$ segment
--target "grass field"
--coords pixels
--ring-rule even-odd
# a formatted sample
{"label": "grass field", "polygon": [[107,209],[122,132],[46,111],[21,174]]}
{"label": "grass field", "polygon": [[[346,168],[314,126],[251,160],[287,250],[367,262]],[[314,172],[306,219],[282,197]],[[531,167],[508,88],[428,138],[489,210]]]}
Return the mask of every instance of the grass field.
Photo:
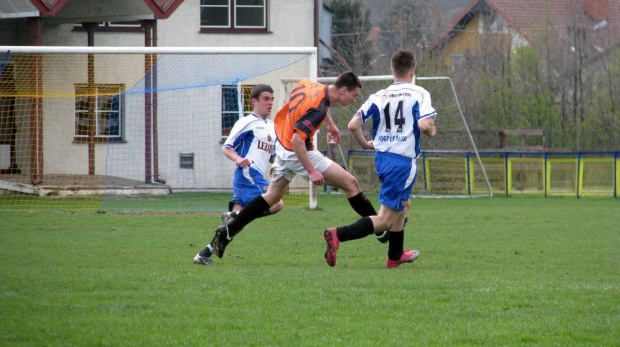
{"label": "grass field", "polygon": [[297,208],[286,208],[278,215],[254,221],[231,243],[224,258],[215,260],[216,266],[194,266],[191,259],[210,239],[219,222],[218,214],[53,212],[4,212],[0,219],[0,345],[163,346],[186,345],[243,346],[355,346],[464,345],[481,346],[544,345],[563,346],[572,345],[615,346],[620,345],[620,201],[609,198],[574,199],[548,198],[414,199],[404,245],[421,251],[418,261],[392,269],[385,269],[387,247],[370,238],[341,244],[337,267],[329,268],[324,261],[323,228],[351,223],[357,218],[342,195],[320,195],[318,212]]}

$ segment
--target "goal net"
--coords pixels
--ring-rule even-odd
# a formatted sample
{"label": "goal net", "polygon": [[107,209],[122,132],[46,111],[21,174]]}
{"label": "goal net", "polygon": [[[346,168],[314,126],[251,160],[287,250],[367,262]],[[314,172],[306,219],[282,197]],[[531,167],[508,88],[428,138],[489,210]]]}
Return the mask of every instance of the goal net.
{"label": "goal net", "polygon": [[[482,158],[476,146],[476,141],[484,141],[484,137],[474,137],[461,108],[453,83],[448,77],[419,77],[413,82],[430,91],[433,106],[438,112],[436,123],[438,130],[437,135],[432,138],[421,135],[421,154],[417,161],[418,173],[412,196],[427,197],[463,197],[492,196],[493,192],[486,169],[488,164],[494,163],[495,158]],[[387,87],[393,82],[393,76],[389,75],[379,76],[360,76],[363,87],[357,102],[345,107],[333,105],[331,112],[342,133],[342,144],[329,144],[324,135],[320,139],[328,155],[357,177],[364,191],[371,192],[379,192],[380,183],[377,177],[374,164],[374,152],[362,150],[347,130],[347,123],[370,94]],[[364,125],[363,129],[367,140],[372,138],[372,125]],[[326,83],[331,83],[336,79],[332,77],[322,77],[317,80]]]}
{"label": "goal net", "polygon": [[[232,181],[235,165],[222,154],[221,147],[236,120],[252,112],[250,93],[255,84],[270,84],[276,92],[272,117],[286,95],[279,95],[280,80],[292,76],[316,79],[316,48],[216,48],[44,47],[0,47],[0,210],[19,209],[90,209],[108,211],[224,211],[232,197]],[[309,202],[308,183],[293,184],[284,200],[287,206],[306,206]]]}

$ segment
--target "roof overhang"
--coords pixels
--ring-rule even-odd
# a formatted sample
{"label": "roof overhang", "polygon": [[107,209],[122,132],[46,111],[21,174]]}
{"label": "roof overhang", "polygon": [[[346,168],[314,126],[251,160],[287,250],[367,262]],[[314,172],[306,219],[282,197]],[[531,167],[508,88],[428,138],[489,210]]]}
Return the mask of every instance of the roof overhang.
{"label": "roof overhang", "polygon": [[37,17],[41,15],[37,7],[29,0],[4,0],[0,2],[0,19],[15,18]]}
{"label": "roof overhang", "polygon": [[0,18],[14,18],[43,17],[47,23],[55,24],[89,22],[113,22],[132,21],[167,18],[176,10],[183,0],[66,0],[1,0],[0,5]]}

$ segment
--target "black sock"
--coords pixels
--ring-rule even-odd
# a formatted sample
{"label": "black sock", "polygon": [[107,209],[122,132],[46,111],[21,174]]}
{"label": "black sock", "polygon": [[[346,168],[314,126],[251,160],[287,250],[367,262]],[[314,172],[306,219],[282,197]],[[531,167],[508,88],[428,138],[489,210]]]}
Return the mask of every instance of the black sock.
{"label": "black sock", "polygon": [[231,221],[228,225],[228,231],[231,238],[235,235],[248,224],[253,221],[253,220],[262,216],[265,210],[270,208],[269,204],[265,200],[261,194],[246,204],[242,210],[238,212],[236,218]]}
{"label": "black sock", "polygon": [[361,217],[365,217],[374,215],[378,215],[372,204],[364,194],[365,193],[361,192],[359,194],[347,199],[354,211],[358,213]]}
{"label": "black sock", "polygon": [[212,254],[210,249],[208,246],[199,253],[199,255],[203,257],[210,257]]}
{"label": "black sock", "polygon": [[352,224],[342,227],[337,228],[337,234],[339,241],[343,242],[346,241],[358,239],[368,236],[374,232],[374,228],[372,220],[370,217],[363,217]]}
{"label": "black sock", "polygon": [[388,258],[394,261],[399,260],[402,255],[403,251],[404,237],[404,233],[402,230],[397,232],[393,231],[388,231],[389,237],[389,243]]}
{"label": "black sock", "polygon": [[264,210],[258,218],[266,217],[272,214],[271,213],[270,208],[269,207],[268,209]]}

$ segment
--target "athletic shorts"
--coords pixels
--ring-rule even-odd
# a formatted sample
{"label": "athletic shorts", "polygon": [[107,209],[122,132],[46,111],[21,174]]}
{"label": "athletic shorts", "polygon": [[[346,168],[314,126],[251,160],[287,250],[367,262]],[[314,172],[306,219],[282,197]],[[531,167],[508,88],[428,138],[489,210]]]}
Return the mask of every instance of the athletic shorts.
{"label": "athletic shorts", "polygon": [[385,152],[375,152],[375,163],[377,174],[381,184],[379,199],[380,204],[396,210],[403,211],[407,202],[409,201],[413,186],[417,176],[417,167],[414,159],[396,154]]}
{"label": "athletic shorts", "polygon": [[235,171],[233,181],[233,186],[234,194],[233,198],[229,203],[229,211],[232,211],[232,206],[235,204],[241,204],[239,205],[244,206],[252,199],[266,192],[269,185],[269,183],[264,177],[262,173],[253,167],[246,167],[242,169],[238,167]]}
{"label": "athletic shorts", "polygon": [[[282,177],[284,177],[288,182],[292,181],[296,174],[308,179],[308,174],[306,170],[302,165],[293,151],[286,150],[280,143],[276,141],[276,156],[274,164],[272,166],[272,170],[271,181],[275,181]],[[322,173],[326,171],[327,169],[333,162],[332,160],[326,157],[319,151],[314,150],[312,151],[308,151],[309,158],[316,170]]]}

